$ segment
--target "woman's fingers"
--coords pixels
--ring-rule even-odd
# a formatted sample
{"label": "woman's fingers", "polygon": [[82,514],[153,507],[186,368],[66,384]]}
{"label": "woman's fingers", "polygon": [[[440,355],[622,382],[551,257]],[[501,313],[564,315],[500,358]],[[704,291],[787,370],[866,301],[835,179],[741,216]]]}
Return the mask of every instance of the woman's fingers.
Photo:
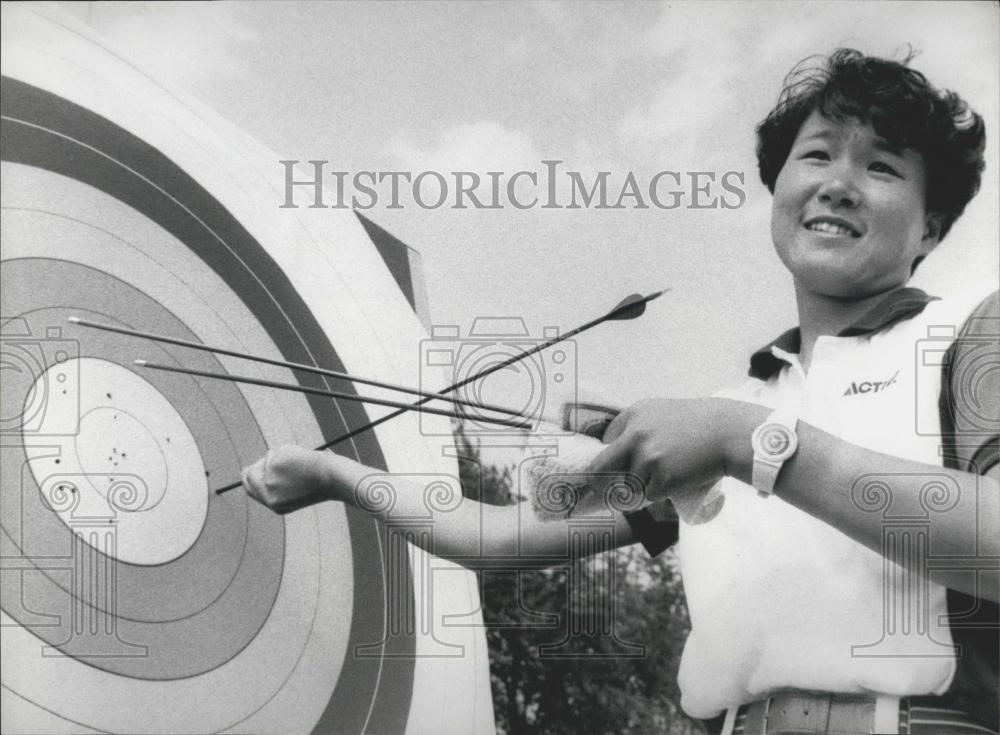
{"label": "woman's fingers", "polygon": [[265,488],[264,479],[264,468],[266,464],[267,455],[243,469],[242,478],[243,485],[250,496],[263,503],[263,492]]}
{"label": "woman's fingers", "polygon": [[631,442],[616,440],[609,444],[591,461],[588,472],[596,475],[630,471],[632,448]]}

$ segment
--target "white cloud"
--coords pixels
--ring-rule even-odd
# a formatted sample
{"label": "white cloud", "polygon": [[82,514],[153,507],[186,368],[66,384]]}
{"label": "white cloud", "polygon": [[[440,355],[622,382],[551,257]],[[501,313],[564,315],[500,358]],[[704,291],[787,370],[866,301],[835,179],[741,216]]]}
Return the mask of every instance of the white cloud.
{"label": "white cloud", "polygon": [[442,130],[435,144],[423,147],[414,142],[408,134],[398,134],[389,141],[387,152],[410,170],[463,171],[485,172],[492,170],[506,171],[533,170],[538,168],[541,157],[528,134],[518,130],[512,130],[495,121],[482,121],[474,123],[461,124]]}
{"label": "white cloud", "polygon": [[531,51],[530,45],[527,36],[522,34],[513,41],[509,42],[504,48],[507,57],[515,61],[523,61],[528,59]]}
{"label": "white cloud", "polygon": [[718,124],[724,112],[735,105],[734,89],[737,78],[746,72],[740,57],[745,44],[742,37],[748,30],[748,11],[728,4],[708,3],[703,4],[673,4],[665,6],[658,20],[643,39],[642,47],[662,69],[661,80],[646,103],[635,106],[626,111],[619,124],[618,135],[627,147],[638,150],[660,148],[667,143],[673,159],[689,157],[698,150],[701,135]]}
{"label": "white cloud", "polygon": [[565,3],[558,0],[550,0],[542,2],[532,2],[528,7],[549,26],[561,34],[565,34],[569,31],[569,26],[572,20],[572,14]]}
{"label": "white cloud", "polygon": [[197,87],[213,82],[236,78],[245,73],[244,57],[248,50],[260,37],[259,33],[238,17],[237,6],[224,3],[87,3],[81,17],[108,41],[123,57],[155,72],[157,76],[182,86]]}

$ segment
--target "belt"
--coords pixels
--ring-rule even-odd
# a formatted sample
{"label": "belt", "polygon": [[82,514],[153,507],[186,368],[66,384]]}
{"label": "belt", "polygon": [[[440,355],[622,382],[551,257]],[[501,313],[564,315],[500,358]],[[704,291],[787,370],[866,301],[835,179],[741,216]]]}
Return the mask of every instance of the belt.
{"label": "belt", "polygon": [[790,691],[775,693],[761,700],[729,709],[726,713],[720,735],[865,735],[873,733],[900,733],[907,735],[996,735],[996,730],[980,725],[964,712],[941,705],[937,698],[929,697],[900,698],[886,695],[838,694],[819,692]]}

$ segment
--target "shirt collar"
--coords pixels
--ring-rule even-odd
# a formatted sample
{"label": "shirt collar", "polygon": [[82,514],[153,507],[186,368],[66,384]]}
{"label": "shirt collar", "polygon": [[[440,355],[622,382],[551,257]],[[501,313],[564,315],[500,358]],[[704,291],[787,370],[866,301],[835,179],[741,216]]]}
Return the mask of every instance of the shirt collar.
{"label": "shirt collar", "polygon": [[[853,337],[869,335],[885,330],[903,320],[911,318],[922,312],[929,302],[939,299],[916,287],[906,287],[892,292],[851,325],[838,333],[837,337]],[[766,380],[780,370],[786,362],[773,354],[772,348],[776,347],[790,353],[800,353],[801,337],[798,326],[785,332],[772,342],[752,354],[748,373],[751,377]]]}

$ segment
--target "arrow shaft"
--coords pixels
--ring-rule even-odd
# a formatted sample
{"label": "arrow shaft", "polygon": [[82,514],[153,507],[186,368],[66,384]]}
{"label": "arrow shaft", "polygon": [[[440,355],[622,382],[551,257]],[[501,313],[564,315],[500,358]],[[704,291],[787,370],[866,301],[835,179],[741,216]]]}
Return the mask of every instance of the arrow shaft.
{"label": "arrow shaft", "polygon": [[[412,410],[455,418],[463,418],[462,415],[446,410],[403,403],[386,399],[360,396],[352,394],[252,377],[187,368],[143,361],[139,361],[140,366],[152,369],[252,385],[364,403],[367,403],[401,409],[403,412]],[[476,420],[516,428],[527,428],[531,425],[524,421],[487,417],[476,417]]]}
{"label": "arrow shaft", "polygon": [[466,400],[363,377],[306,364],[285,361],[241,352],[225,348],[188,340],[72,317],[70,322],[81,326],[119,334],[137,337],[156,342],[170,344],[215,354],[220,354],[256,362],[320,375],[337,379],[347,380],[357,383],[424,397],[428,400],[440,400],[463,406],[491,411],[516,417],[522,416],[519,412],[500,406]]}

